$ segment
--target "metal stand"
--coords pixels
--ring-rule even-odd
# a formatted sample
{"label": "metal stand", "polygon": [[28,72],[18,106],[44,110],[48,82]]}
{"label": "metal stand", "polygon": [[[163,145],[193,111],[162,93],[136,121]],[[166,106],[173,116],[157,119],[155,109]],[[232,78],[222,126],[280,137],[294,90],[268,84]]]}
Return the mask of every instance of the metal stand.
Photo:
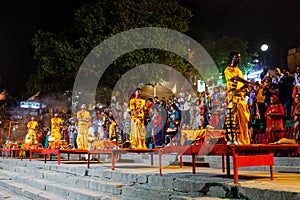
{"label": "metal stand", "polygon": [[[227,116],[225,120],[224,127],[225,131],[226,129],[226,134],[227,144],[239,144],[237,135],[239,134],[239,130],[238,125],[236,121],[234,118],[232,111],[233,108],[227,108]],[[235,141],[234,139],[235,137]]]}

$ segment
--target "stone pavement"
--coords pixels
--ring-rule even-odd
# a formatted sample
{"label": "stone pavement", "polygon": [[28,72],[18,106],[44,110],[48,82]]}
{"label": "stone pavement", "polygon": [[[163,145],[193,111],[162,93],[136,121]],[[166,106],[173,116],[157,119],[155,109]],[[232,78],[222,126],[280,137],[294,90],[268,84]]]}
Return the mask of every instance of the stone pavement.
{"label": "stone pavement", "polygon": [[[168,164],[176,157],[173,155],[164,156],[164,162],[163,175],[160,177],[156,161],[153,166],[149,166],[149,155],[132,154],[132,155],[125,154],[116,164],[114,172],[111,169],[111,164],[108,157],[101,163],[93,162],[88,170],[85,161],[62,161],[59,167],[56,161],[49,161],[45,164],[41,159],[35,159],[31,162],[27,159],[20,160],[14,158],[12,159],[0,158],[0,199],[8,199],[12,200],[27,199],[55,200],[64,199],[80,200],[109,199],[147,200],[170,199],[174,200],[201,199],[251,199],[255,200],[270,199],[274,200],[291,199],[300,199],[300,173],[283,172],[277,171],[274,173],[275,180],[270,180],[270,173],[266,171],[239,170],[239,184],[235,185],[232,177],[227,178],[220,168],[197,167],[196,174],[192,174],[192,168],[186,165],[182,168]],[[219,156],[204,158],[213,162],[218,162]],[[294,165],[299,166],[298,158],[292,158]],[[190,159],[185,156],[184,160]]]}

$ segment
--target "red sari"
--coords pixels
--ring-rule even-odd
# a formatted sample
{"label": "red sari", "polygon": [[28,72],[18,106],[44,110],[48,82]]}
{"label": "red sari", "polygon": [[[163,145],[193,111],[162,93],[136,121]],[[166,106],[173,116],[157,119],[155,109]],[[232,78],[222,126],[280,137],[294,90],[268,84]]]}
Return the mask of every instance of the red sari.
{"label": "red sari", "polygon": [[284,126],[283,122],[284,112],[284,108],[282,104],[278,103],[274,104],[270,104],[267,109],[265,114],[266,120],[266,126],[264,143],[266,144],[278,141],[279,140],[284,137]]}

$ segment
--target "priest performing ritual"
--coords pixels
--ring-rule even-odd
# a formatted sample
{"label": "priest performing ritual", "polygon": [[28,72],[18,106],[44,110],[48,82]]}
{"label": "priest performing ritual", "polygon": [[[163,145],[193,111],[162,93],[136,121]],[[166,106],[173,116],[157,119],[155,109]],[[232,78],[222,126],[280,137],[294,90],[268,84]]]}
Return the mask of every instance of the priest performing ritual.
{"label": "priest performing ritual", "polygon": [[[229,125],[227,123],[233,124],[236,129],[235,139],[235,143],[240,144],[250,144],[250,138],[248,132],[248,124],[250,117],[250,115],[247,104],[245,100],[246,89],[248,86],[248,82],[243,79],[243,72],[239,69],[238,65],[240,61],[240,52],[231,52],[230,55],[231,61],[231,65],[227,66],[224,72],[227,83],[227,108],[230,115],[226,117],[231,119],[225,121],[225,128]],[[232,142],[235,138],[231,138]]]}
{"label": "priest performing ritual", "polygon": [[137,149],[147,149],[145,142],[146,131],[144,123],[145,118],[146,102],[145,100],[140,97],[141,93],[141,89],[137,88],[134,93],[134,95],[130,100],[130,104],[131,122],[131,126],[130,139],[131,147]]}

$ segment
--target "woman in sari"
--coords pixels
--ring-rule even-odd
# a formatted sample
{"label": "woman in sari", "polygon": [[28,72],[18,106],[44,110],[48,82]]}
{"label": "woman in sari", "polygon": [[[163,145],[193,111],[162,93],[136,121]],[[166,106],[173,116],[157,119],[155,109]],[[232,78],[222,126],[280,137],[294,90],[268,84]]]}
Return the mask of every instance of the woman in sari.
{"label": "woman in sari", "polygon": [[284,137],[284,125],[283,121],[284,113],[284,108],[282,104],[280,103],[278,98],[275,94],[270,97],[270,102],[269,106],[268,106],[265,114],[266,120],[266,127],[264,143],[266,144],[275,142],[279,140]]}

